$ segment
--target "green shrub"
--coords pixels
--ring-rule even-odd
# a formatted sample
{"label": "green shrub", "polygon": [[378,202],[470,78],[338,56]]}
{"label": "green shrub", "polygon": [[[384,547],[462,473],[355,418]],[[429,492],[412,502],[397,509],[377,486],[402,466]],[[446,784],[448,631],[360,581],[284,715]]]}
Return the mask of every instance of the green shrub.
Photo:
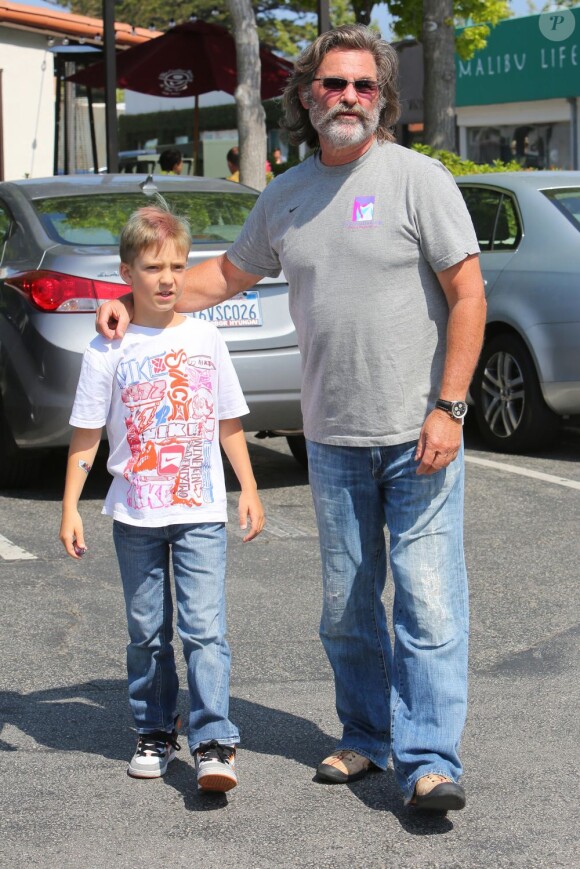
{"label": "green shrub", "polygon": [[515,159],[507,163],[498,159],[489,164],[477,164],[472,161],[461,158],[453,152],[438,149],[422,144],[416,144],[411,147],[414,150],[438,160],[454,175],[458,176],[462,175],[492,173],[498,172],[521,171],[522,167]]}

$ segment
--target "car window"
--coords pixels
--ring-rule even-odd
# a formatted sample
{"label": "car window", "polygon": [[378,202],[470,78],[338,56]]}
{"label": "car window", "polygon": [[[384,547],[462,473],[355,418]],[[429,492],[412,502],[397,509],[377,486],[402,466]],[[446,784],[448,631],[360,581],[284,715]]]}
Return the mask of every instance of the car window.
{"label": "car window", "polygon": [[509,196],[503,193],[499,206],[492,244],[492,250],[497,251],[515,249],[519,243],[521,236],[521,229],[518,216],[513,199]]}
{"label": "car window", "polygon": [[501,196],[499,192],[482,188],[462,186],[461,190],[472,219],[481,251],[490,251],[492,246],[493,232]]}
{"label": "car window", "polygon": [[545,190],[541,192],[555,204],[558,208],[577,229],[580,230],[580,188],[569,188],[560,190]]}
{"label": "car window", "polygon": [[6,204],[0,201],[0,264],[8,260],[16,262],[21,260],[25,257],[27,252],[26,237],[14,220]]}
{"label": "car window", "polygon": [[482,252],[512,250],[516,248],[521,238],[521,227],[514,201],[510,196],[500,191],[479,187],[472,187],[461,184],[460,188],[472,219],[480,248]]}
{"label": "car window", "polygon": [[[140,193],[118,193],[44,198],[35,200],[33,204],[48,235],[55,241],[67,244],[89,246],[117,246],[119,239],[120,231],[132,212],[148,204],[155,204],[155,200],[146,197]],[[234,241],[241,229],[256,200],[256,195],[251,193],[221,193],[180,191],[163,193],[163,198],[173,212],[188,219],[191,230],[193,247],[197,244]]]}
{"label": "car window", "polygon": [[0,243],[5,243],[11,223],[11,219],[10,215],[5,207],[0,202]]}
{"label": "car window", "polygon": [[3,260],[10,227],[10,216],[0,202],[0,266]]}

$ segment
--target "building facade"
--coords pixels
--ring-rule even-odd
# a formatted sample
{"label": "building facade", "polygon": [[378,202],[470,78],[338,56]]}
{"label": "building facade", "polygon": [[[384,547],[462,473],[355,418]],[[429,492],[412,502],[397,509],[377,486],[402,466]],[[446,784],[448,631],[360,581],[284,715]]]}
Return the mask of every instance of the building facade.
{"label": "building facade", "polygon": [[486,48],[467,61],[456,58],[457,114],[460,154],[478,163],[515,159],[525,168],[548,168],[577,169],[580,165],[580,7],[504,21],[492,29]]}
{"label": "building facade", "polygon": [[[58,51],[81,46],[102,47],[103,25],[101,20],[72,14],[64,11],[41,8],[7,2],[0,2],[0,180],[53,175],[55,143],[55,106],[56,98],[55,59]],[[119,22],[115,24],[116,48],[127,48],[160,35],[142,28],[135,28]]]}

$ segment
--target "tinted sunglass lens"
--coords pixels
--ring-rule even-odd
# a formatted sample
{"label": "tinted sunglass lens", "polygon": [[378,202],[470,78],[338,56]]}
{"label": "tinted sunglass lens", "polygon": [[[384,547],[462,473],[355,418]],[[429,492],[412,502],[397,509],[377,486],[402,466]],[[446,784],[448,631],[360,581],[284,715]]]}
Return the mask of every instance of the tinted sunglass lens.
{"label": "tinted sunglass lens", "polygon": [[333,77],[322,78],[322,83],[324,88],[328,90],[341,91],[346,89],[348,83],[346,79]]}
{"label": "tinted sunglass lens", "polygon": [[378,86],[376,82],[370,80],[366,80],[362,79],[354,82],[354,86],[357,92],[361,94],[371,94],[377,92]]}
{"label": "tinted sunglass lens", "polygon": [[[325,77],[321,79],[323,87],[327,90],[341,92],[347,88],[349,81],[343,78],[335,77]],[[377,83],[371,80],[363,79],[352,82],[357,93],[367,95],[373,94],[377,91],[378,87]]]}

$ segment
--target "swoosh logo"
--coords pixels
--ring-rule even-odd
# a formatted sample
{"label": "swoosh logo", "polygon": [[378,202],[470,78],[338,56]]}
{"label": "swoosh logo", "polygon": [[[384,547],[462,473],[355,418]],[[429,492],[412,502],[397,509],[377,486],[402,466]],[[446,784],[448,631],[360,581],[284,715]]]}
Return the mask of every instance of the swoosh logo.
{"label": "swoosh logo", "polygon": [[298,205],[289,209],[289,213],[291,213],[295,211],[299,206],[300,205]]}

